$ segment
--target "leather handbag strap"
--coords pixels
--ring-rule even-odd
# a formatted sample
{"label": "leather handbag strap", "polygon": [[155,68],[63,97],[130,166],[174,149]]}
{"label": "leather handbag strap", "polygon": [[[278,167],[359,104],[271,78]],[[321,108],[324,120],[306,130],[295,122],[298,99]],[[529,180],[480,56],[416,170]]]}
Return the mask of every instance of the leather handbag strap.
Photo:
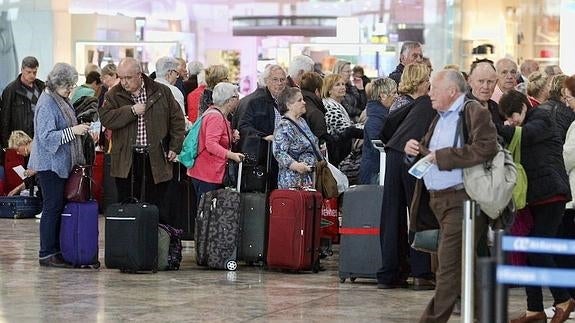
{"label": "leather handbag strap", "polygon": [[310,143],[311,144],[317,159],[319,161],[324,159],[317,149],[315,144],[314,143],[298,124],[293,120],[284,116],[284,117],[281,118],[289,121],[301,132]]}

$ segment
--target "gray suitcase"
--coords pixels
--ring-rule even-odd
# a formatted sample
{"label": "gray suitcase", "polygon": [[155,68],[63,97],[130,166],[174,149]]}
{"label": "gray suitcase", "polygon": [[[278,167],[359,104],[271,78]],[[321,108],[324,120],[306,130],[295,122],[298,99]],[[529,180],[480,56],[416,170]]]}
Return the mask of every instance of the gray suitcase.
{"label": "gray suitcase", "polygon": [[250,265],[256,264],[263,265],[265,260],[266,250],[268,218],[267,213],[266,193],[240,193],[241,203],[241,237],[239,247],[239,253],[238,258]]}
{"label": "gray suitcase", "polygon": [[[241,228],[238,255],[238,259],[243,261],[249,265],[264,265],[266,252],[266,247],[268,235],[268,224],[267,183],[264,188],[265,193],[256,192],[248,193],[241,192],[240,195],[241,202],[240,219],[240,224]],[[244,163],[240,162],[238,170],[238,180],[236,190],[240,192],[244,169]],[[269,171],[269,159],[266,163],[266,171]],[[268,154],[270,148],[268,143]]]}
{"label": "gray suitcase", "polygon": [[[379,234],[383,192],[383,187],[378,185],[360,185],[352,187],[343,194],[342,217],[340,232],[339,276],[342,283],[348,278],[353,282],[357,278],[376,278],[376,273],[382,265],[380,239]],[[369,200],[369,204],[364,202]]]}
{"label": "gray suitcase", "polygon": [[375,146],[380,152],[380,185],[363,185],[353,186],[343,194],[342,211],[342,218],[340,232],[339,276],[342,283],[348,278],[353,282],[358,278],[366,278],[377,279],[376,275],[382,264],[380,237],[380,228],[383,193],[383,180],[385,173],[385,153],[380,141],[380,146]]}

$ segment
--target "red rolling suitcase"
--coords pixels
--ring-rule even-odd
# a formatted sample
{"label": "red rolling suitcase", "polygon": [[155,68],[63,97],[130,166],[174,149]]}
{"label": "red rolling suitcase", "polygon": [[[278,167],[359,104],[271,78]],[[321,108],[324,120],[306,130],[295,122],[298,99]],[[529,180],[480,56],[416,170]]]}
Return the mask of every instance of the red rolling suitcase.
{"label": "red rolling suitcase", "polygon": [[319,269],[320,237],[320,228],[322,197],[320,193],[315,191],[295,190],[273,190],[269,198],[270,208],[269,235],[267,257],[268,268],[285,269],[300,271],[305,270],[311,270],[316,273]]}

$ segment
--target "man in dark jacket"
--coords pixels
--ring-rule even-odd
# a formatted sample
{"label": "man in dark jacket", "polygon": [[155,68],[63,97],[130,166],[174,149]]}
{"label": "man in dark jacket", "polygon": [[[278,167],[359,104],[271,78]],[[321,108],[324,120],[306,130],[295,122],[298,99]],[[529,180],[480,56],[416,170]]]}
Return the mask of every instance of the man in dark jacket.
{"label": "man in dark jacket", "polygon": [[[243,98],[240,102],[237,114],[234,118],[237,122],[237,128],[240,132],[240,146],[243,152],[247,152],[243,149],[243,143],[250,137],[258,137],[270,143],[273,141],[273,134],[277,125],[282,118],[278,110],[277,98],[282,91],[286,88],[287,82],[286,74],[283,68],[278,65],[270,65],[266,67],[262,76],[265,86],[257,89],[251,94]],[[270,171],[268,177],[269,183],[268,187],[270,190],[277,187],[277,183],[278,167],[277,162],[270,153],[267,157],[270,161]]]}
{"label": "man in dark jacket", "polygon": [[[172,163],[182,147],[185,131],[184,114],[167,86],[153,81],[142,73],[140,63],[134,58],[125,58],[119,63],[117,73],[122,86],[114,86],[106,94],[104,103],[100,111],[100,117],[103,126],[112,131],[111,166],[110,175],[116,178],[116,184],[118,191],[118,200],[122,201],[130,197],[132,172],[132,166],[135,179],[135,196],[139,198],[144,170],[146,175],[145,192],[146,201],[158,206],[160,210],[160,221],[166,224],[167,218],[165,200],[165,194],[169,181],[173,175],[173,168]],[[148,147],[147,154],[142,149],[133,149],[133,145],[144,145]],[[145,160],[146,170],[142,169]]]}
{"label": "man in dark jacket", "polygon": [[503,125],[504,118],[499,111],[498,103],[492,100],[491,98],[494,92],[497,82],[497,75],[496,70],[493,64],[490,60],[477,60],[471,64],[468,80],[470,90],[467,94],[467,98],[476,100],[489,110],[493,121],[498,131]]}
{"label": "man in dark jacket", "polygon": [[394,71],[389,74],[389,78],[393,79],[399,86],[404,67],[409,64],[414,62],[421,63],[423,59],[422,46],[419,42],[411,41],[407,41],[403,43],[400,52],[400,56],[399,58],[400,62]]}
{"label": "man in dark jacket", "polygon": [[36,78],[39,64],[35,57],[29,56],[22,59],[21,74],[5,88],[2,94],[1,121],[0,130],[1,140],[1,145],[7,148],[7,141],[12,131],[17,130],[22,130],[33,138],[34,134],[33,120],[35,107],[38,99],[45,87],[44,82]]}

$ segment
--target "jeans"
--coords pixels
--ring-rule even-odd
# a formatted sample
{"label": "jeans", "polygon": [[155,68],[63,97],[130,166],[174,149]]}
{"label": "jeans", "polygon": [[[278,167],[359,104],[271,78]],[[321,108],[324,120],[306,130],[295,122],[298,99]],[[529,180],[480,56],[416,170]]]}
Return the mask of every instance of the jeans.
{"label": "jeans", "polygon": [[63,210],[65,202],[64,197],[64,190],[66,179],[60,178],[55,172],[49,171],[40,171],[37,174],[43,194],[42,216],[40,222],[40,248],[39,257],[42,258],[56,254],[60,252],[60,245],[59,241],[61,214]]}
{"label": "jeans", "polygon": [[210,183],[196,179],[197,178],[191,178],[192,182],[193,185],[196,193],[197,203],[198,209],[201,197],[204,193],[222,188],[223,186],[222,184]]}
{"label": "jeans", "polygon": [[[534,225],[529,237],[557,238],[559,230],[565,210],[565,202],[554,202],[554,203],[532,206],[529,207],[533,216]],[[527,296],[527,307],[528,311],[540,312],[544,311],[542,291],[541,286],[530,286],[525,288]],[[548,254],[528,253],[528,260],[529,266],[537,267],[558,268],[553,255]],[[570,297],[568,289],[564,288],[551,287],[550,290],[554,300],[554,304],[558,304],[567,301]]]}

